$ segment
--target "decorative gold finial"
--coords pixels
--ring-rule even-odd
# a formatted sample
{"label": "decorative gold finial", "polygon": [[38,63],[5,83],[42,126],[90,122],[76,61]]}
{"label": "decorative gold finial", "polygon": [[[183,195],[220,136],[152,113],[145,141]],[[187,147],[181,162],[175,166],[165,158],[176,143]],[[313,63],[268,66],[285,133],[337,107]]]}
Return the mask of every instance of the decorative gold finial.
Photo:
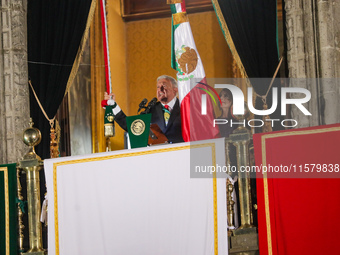
{"label": "decorative gold finial", "polygon": [[[19,172],[23,170],[26,174],[27,192],[27,202],[28,213],[29,245],[30,249],[23,254],[39,255],[43,255],[46,253],[42,247],[42,232],[40,218],[41,207],[40,198],[40,183],[39,172],[43,166],[43,162],[39,156],[35,152],[34,147],[40,143],[41,139],[41,134],[38,129],[33,127],[33,122],[31,117],[29,124],[31,126],[24,130],[23,135],[23,140],[26,145],[29,146],[29,150],[27,154],[19,161],[18,168]],[[22,246],[19,238],[19,247],[22,251]],[[20,227],[20,213],[19,215],[19,229]],[[18,237],[23,239],[23,236]]]}
{"label": "decorative gold finial", "polygon": [[23,135],[23,141],[28,147],[29,145],[29,150],[27,154],[22,158],[27,160],[31,159],[36,159],[41,160],[41,159],[35,152],[34,146],[38,145],[40,143],[41,139],[41,133],[38,129],[33,127],[34,123],[32,119],[31,117],[29,124],[31,126],[24,130]]}

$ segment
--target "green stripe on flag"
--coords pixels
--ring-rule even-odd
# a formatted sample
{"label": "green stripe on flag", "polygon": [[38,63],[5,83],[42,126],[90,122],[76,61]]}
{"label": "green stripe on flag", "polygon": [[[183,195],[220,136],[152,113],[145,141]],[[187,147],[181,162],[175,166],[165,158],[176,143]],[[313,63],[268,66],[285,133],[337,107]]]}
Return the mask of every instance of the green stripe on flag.
{"label": "green stripe on flag", "polygon": [[170,4],[171,13],[173,14],[177,13],[176,6],[175,4]]}
{"label": "green stripe on flag", "polygon": [[174,25],[173,24],[173,20],[172,18],[171,29],[171,36],[172,34],[171,39],[171,67],[175,70],[177,69],[176,62],[175,45],[174,33],[177,28],[180,24]]}

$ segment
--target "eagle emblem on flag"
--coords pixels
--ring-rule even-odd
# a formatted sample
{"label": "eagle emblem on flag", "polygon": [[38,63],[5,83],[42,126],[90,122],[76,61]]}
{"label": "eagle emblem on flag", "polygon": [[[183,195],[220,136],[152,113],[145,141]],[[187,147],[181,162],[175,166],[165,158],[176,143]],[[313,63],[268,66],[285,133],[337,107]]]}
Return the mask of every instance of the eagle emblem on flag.
{"label": "eagle emblem on flag", "polygon": [[[187,75],[191,73],[196,69],[198,62],[198,55],[195,49],[184,45],[182,45],[182,47],[176,50],[176,69],[179,73],[179,75]],[[188,77],[189,79],[195,77],[192,75]]]}

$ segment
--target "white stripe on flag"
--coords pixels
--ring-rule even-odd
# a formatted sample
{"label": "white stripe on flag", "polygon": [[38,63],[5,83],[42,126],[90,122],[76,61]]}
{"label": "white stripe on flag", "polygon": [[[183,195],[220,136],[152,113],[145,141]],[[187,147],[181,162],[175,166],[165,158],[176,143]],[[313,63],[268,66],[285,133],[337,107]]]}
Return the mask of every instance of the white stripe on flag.
{"label": "white stripe on flag", "polygon": [[184,22],[186,23],[181,23],[176,29],[174,33],[175,49],[175,53],[177,49],[178,50],[182,50],[181,49],[182,46],[189,47],[195,49],[198,59],[197,67],[196,68],[192,73],[183,75],[177,75],[178,79],[179,87],[178,85],[179,93],[179,99],[181,103],[183,99],[190,91],[190,79],[186,81],[180,81],[179,79],[191,76],[191,75],[195,76],[192,78],[203,79],[205,76],[205,74],[202,62],[199,54],[196,48],[196,47],[190,26],[189,22]]}
{"label": "white stripe on flag", "polygon": [[176,9],[176,13],[178,13],[182,12],[182,7],[181,3],[176,3],[178,4],[175,4]]}

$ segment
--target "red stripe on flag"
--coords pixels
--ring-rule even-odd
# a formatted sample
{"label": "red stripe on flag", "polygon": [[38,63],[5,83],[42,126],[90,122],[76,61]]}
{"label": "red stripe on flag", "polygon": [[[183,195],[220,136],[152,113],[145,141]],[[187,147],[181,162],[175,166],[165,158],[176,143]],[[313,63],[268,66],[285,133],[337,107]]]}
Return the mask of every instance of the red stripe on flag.
{"label": "red stripe on flag", "polygon": [[182,10],[182,12],[186,12],[185,0],[182,0],[181,6]]}
{"label": "red stripe on flag", "polygon": [[106,14],[104,10],[104,5],[103,1],[105,1],[106,0],[101,0],[100,3],[101,18],[102,32],[103,42],[104,54],[105,70],[106,86],[106,90],[109,94],[111,92],[110,81],[110,76],[108,58],[108,49],[106,31],[107,33],[106,22]]}
{"label": "red stripe on flag", "polygon": [[181,115],[181,116],[182,136],[184,141],[187,142],[191,141],[190,140],[190,97],[190,93],[182,100],[180,109]]}
{"label": "red stripe on flag", "polygon": [[[215,117],[214,112],[213,105],[210,97],[207,97],[207,115],[202,115],[201,111],[202,105],[202,95],[207,93],[197,88],[200,87],[204,88],[205,86],[199,83],[183,98],[181,105],[181,111],[182,131],[182,135],[185,142],[212,139],[220,137],[219,128],[217,125],[215,127],[213,126]],[[206,83],[205,77],[200,83]]]}

